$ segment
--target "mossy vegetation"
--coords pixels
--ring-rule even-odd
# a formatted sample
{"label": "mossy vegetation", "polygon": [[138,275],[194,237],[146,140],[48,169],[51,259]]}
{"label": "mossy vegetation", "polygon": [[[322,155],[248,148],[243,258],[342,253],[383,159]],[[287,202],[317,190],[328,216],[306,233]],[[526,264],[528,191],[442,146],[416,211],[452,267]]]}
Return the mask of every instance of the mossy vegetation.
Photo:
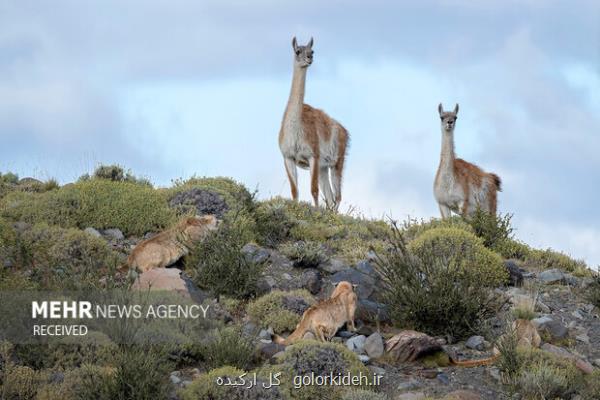
{"label": "mossy vegetation", "polygon": [[289,242],[279,248],[279,250],[293,261],[293,265],[298,268],[316,268],[323,262],[327,261],[328,257],[326,250],[320,243],[309,241],[300,241],[296,242]]}
{"label": "mossy vegetation", "polygon": [[313,298],[307,290],[296,290],[291,292],[277,291],[273,291],[255,300],[248,304],[247,309],[248,314],[253,321],[263,328],[272,327],[275,332],[280,332],[293,331],[300,320],[302,313],[297,310],[291,310],[285,306],[284,298],[296,298],[301,300],[310,305],[314,302]]}

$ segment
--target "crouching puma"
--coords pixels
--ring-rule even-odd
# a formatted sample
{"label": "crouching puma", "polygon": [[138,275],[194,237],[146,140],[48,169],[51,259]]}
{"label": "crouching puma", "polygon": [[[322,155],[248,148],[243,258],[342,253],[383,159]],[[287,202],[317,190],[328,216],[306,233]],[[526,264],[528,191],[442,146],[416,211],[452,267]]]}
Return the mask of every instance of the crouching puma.
{"label": "crouching puma", "polygon": [[357,296],[351,283],[346,281],[343,281],[338,283],[331,297],[312,306],[305,311],[299,324],[297,325],[296,330],[285,339],[277,335],[273,335],[273,341],[278,344],[287,345],[291,344],[303,338],[305,333],[310,332],[314,334],[318,340],[323,341],[329,340],[334,336],[338,329],[347,323],[350,330],[355,331],[354,318],[357,305]]}
{"label": "crouching puma", "polygon": [[211,215],[204,216],[186,217],[174,227],[138,244],[131,253],[124,268],[138,269],[139,271],[143,272],[156,268],[164,268],[176,262],[182,257],[188,254],[192,246],[205,238],[209,233],[217,228],[218,222],[215,216]]}

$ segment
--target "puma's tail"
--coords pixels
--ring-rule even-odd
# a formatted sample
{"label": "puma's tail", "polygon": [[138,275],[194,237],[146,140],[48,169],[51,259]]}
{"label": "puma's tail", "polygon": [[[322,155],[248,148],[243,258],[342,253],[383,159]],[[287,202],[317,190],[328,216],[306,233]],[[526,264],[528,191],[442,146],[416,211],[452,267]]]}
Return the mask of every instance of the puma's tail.
{"label": "puma's tail", "polygon": [[493,364],[500,356],[500,352],[494,347],[493,355],[490,357],[482,359],[472,360],[460,361],[452,359],[451,364],[456,366],[463,367],[474,367]]}

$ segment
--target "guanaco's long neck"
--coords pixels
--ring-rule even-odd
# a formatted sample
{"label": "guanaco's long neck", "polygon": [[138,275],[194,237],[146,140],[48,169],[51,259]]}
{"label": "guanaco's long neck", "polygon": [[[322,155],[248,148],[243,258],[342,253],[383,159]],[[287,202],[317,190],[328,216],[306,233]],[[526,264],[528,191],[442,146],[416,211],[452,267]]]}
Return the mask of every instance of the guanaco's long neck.
{"label": "guanaco's long neck", "polygon": [[286,109],[286,118],[299,118],[302,112],[304,102],[305,86],[307,68],[302,68],[298,66],[294,66],[291,90],[288,102]]}
{"label": "guanaco's long neck", "polygon": [[454,132],[446,132],[442,128],[442,143],[440,163],[440,170],[452,171],[454,163],[455,158],[454,143]]}

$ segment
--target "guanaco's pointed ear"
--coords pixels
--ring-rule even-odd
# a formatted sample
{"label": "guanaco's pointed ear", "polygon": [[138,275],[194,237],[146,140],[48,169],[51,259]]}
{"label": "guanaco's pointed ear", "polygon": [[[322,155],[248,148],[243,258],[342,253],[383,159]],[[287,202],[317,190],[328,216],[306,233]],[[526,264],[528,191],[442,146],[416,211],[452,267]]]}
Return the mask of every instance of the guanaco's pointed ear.
{"label": "guanaco's pointed ear", "polygon": [[454,114],[457,114],[459,110],[459,105],[458,102],[455,106],[454,110]]}
{"label": "guanaco's pointed ear", "polygon": [[297,49],[297,40],[295,36],[294,36],[292,40],[292,46],[295,52]]}
{"label": "guanaco's pointed ear", "polygon": [[312,48],[314,42],[312,36],[307,46],[310,48]]}
{"label": "guanaco's pointed ear", "polygon": [[438,111],[441,116],[444,111],[443,108],[442,103],[439,103],[438,107]]}

